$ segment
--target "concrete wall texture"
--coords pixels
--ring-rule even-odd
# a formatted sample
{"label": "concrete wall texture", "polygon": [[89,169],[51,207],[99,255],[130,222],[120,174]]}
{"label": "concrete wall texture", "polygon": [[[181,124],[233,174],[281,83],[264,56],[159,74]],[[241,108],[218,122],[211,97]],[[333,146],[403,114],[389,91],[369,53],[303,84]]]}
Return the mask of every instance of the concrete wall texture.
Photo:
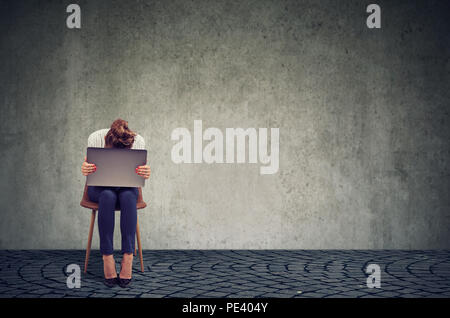
{"label": "concrete wall texture", "polygon": [[[373,1],[266,1],[1,1],[0,83],[1,113],[0,137],[2,162],[0,181],[1,222],[0,249],[84,249],[87,240],[90,212],[79,205],[85,180],[79,169],[86,150],[88,135],[95,130],[108,127],[118,117],[129,120],[130,127],[145,138],[152,175],[142,192],[149,206],[139,213],[144,249],[421,249],[450,248],[450,159],[449,6],[448,1],[376,1],[382,9],[382,29],[368,29],[366,7]],[[202,119],[204,128],[253,127],[280,127],[280,169],[275,175],[259,175],[259,164],[174,164],[171,159],[171,131],[177,127],[186,127],[192,132],[195,119]],[[73,2],[81,5],[82,29],[67,29],[66,24],[66,6]],[[119,211],[116,218],[115,248],[120,249]],[[97,225],[92,248],[98,248]]]}

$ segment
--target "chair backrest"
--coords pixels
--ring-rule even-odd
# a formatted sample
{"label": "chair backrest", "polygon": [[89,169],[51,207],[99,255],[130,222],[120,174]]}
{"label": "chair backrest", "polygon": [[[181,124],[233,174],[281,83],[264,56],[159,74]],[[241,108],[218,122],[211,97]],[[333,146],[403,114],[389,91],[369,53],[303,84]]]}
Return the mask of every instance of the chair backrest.
{"label": "chair backrest", "polygon": [[88,188],[87,183],[85,183],[83,195],[81,202],[90,202],[90,201],[87,191]]}
{"label": "chair backrest", "polygon": [[145,204],[144,200],[143,202],[142,188],[140,187],[138,187],[138,191],[139,191],[138,195],[137,204],[141,204],[143,203]]}
{"label": "chair backrest", "polygon": [[[86,208],[98,210],[98,204],[90,200],[87,192],[88,188],[87,183],[85,183],[84,190],[81,202],[80,203],[81,206]],[[137,209],[141,209],[145,208],[147,204],[143,201],[142,191],[142,187],[138,187],[138,192],[139,190],[137,201]]]}

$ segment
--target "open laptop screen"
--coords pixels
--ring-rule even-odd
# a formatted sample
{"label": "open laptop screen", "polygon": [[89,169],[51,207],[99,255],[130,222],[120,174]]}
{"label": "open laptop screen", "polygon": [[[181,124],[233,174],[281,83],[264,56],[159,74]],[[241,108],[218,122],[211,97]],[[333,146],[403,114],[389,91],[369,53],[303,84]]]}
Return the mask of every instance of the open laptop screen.
{"label": "open laptop screen", "polygon": [[87,178],[87,185],[92,186],[109,186],[132,187],[144,187],[145,183],[145,179],[138,175],[135,171],[137,167],[146,164],[147,156],[147,150],[110,148],[103,148],[87,147],[87,162],[95,164],[97,168],[95,172],[88,175]]}

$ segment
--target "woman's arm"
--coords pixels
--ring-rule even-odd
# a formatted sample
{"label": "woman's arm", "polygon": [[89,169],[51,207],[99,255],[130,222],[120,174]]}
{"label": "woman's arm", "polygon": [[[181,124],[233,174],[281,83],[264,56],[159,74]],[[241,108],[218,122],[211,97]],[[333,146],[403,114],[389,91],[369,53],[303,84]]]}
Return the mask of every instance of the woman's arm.
{"label": "woman's arm", "polygon": [[[147,179],[150,177],[151,171],[149,166],[147,165],[141,165],[143,166],[138,166],[136,169],[136,173],[145,179]],[[138,134],[136,137],[133,147],[135,147],[135,149],[145,149],[145,141],[143,137]]]}
{"label": "woman's arm", "polygon": [[91,164],[87,162],[87,158],[85,156],[84,161],[81,167],[81,171],[84,176],[86,176],[90,174],[95,172],[96,171],[96,167],[95,164]]}
{"label": "woman's arm", "polygon": [[136,169],[136,173],[145,179],[148,179],[150,177],[151,171],[149,166],[148,165],[144,165],[142,166],[138,166]]}

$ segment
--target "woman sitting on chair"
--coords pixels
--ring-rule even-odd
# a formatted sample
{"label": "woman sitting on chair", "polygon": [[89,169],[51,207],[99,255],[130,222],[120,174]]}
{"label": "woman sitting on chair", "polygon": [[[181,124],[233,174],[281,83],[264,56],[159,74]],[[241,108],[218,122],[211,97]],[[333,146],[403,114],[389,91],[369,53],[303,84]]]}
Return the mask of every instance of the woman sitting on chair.
{"label": "woman sitting on chair", "polygon": [[[88,186],[88,195],[91,201],[98,203],[98,225],[100,240],[100,250],[103,260],[104,278],[104,283],[109,287],[113,287],[116,283],[123,287],[127,286],[131,283],[133,254],[135,248],[135,242],[137,219],[137,210],[136,206],[138,195],[138,188],[132,187],[116,187]],[[88,141],[88,147],[110,148],[111,147],[120,148],[145,149],[145,143],[143,137],[130,130],[126,121],[121,119],[116,119],[112,124],[110,129],[103,129],[96,131],[89,136]],[[113,254],[113,237],[115,217],[115,209],[116,205],[120,206],[121,213],[120,218],[120,224],[122,240],[122,247],[121,251],[123,255],[120,272],[117,276]],[[81,170],[84,176],[86,176],[96,171],[96,166],[87,162],[85,157]],[[144,165],[136,168],[136,173],[147,180],[150,175],[150,166]]]}

